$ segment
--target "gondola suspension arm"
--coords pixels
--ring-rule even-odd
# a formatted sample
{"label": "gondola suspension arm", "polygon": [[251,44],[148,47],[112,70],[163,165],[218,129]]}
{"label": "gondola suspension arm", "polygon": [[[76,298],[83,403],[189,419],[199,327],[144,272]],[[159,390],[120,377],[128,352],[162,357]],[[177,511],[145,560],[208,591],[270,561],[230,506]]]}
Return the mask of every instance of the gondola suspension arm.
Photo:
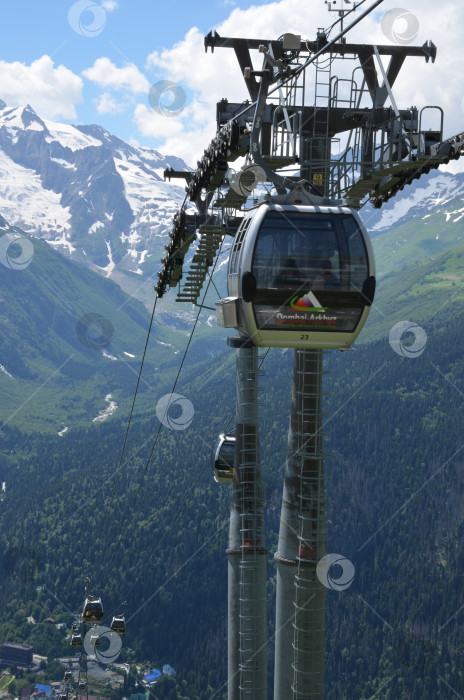
{"label": "gondola suspension arm", "polygon": [[266,106],[267,96],[272,74],[272,68],[267,66],[270,59],[266,51],[265,56],[263,69],[260,74],[261,78],[258,97],[256,104],[250,140],[250,149],[252,157],[255,163],[262,169],[266,176],[266,180],[273,183],[276,187],[279,194],[285,194],[288,189],[293,189],[295,183],[288,178],[279,175],[270,169],[265,162],[262,156],[259,142],[262,126],[262,120]]}

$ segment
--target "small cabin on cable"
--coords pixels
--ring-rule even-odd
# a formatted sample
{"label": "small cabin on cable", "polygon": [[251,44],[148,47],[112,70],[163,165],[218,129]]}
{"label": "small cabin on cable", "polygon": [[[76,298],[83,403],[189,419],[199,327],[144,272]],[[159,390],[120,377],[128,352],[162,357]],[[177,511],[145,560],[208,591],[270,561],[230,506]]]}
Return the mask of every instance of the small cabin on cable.
{"label": "small cabin on cable", "polygon": [[220,433],[212,456],[214,479],[217,483],[231,483],[233,478],[235,447],[236,439],[234,434]]}
{"label": "small cabin on cable", "polygon": [[123,614],[118,616],[114,616],[111,623],[111,630],[115,632],[119,635],[122,636],[126,634],[126,629],[125,618]]}
{"label": "small cabin on cable", "polygon": [[100,646],[100,638],[98,634],[92,634],[90,638],[90,646],[92,647],[96,647]]}
{"label": "small cabin on cable", "polygon": [[101,598],[88,595],[85,601],[83,611],[82,617],[84,622],[94,623],[102,620],[103,616],[103,607],[102,603]]}
{"label": "small cabin on cable", "polygon": [[83,646],[82,635],[79,633],[73,633],[71,637],[71,647],[74,648],[79,648]]}

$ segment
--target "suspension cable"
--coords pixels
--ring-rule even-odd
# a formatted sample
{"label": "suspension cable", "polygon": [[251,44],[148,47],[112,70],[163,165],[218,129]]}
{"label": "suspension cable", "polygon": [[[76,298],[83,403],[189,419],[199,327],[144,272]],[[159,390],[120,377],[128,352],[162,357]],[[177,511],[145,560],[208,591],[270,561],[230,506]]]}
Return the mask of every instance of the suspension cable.
{"label": "suspension cable", "polygon": [[[139,495],[146,475],[156,447],[163,423],[164,422],[160,421],[146,464],[135,495],[131,504],[128,514],[125,519],[122,526],[122,530],[119,536],[116,544],[120,545],[122,539],[127,530],[133,513],[135,504]],[[184,352],[183,357],[170,393],[173,394],[177,385],[190,346],[198,323],[202,308],[200,307],[196,316],[188,342]],[[216,267],[218,258],[216,257],[215,263],[202,300],[202,306],[209,289],[212,275]],[[163,418],[164,420],[169,408],[170,404],[168,401]],[[222,240],[219,254],[221,251],[223,242]]]}
{"label": "suspension cable", "polygon": [[[103,530],[101,546],[97,558],[97,566],[101,559],[101,555],[104,547],[109,519],[112,511],[115,498],[116,490],[126,446],[130,427],[132,420],[137,395],[140,383],[152,328],[158,299],[158,295],[156,294],[148,330],[141,362],[131,408],[124,439],[113,485],[110,504],[107,509],[105,521]],[[93,573],[96,575],[96,568]]]}
{"label": "suspension cable", "polygon": [[[127,599],[134,588],[141,579],[147,567],[156,553],[157,553],[176,521],[182,509],[189,498],[206,468],[211,457],[207,457],[204,463],[181,502],[177,510],[167,525],[164,533],[148,557],[145,557],[140,573],[132,585],[126,593],[124,600]],[[227,433],[229,426],[235,417],[235,413],[234,411],[227,422],[223,432]],[[270,348],[268,348],[262,358],[258,368],[260,371],[269,353]]]}

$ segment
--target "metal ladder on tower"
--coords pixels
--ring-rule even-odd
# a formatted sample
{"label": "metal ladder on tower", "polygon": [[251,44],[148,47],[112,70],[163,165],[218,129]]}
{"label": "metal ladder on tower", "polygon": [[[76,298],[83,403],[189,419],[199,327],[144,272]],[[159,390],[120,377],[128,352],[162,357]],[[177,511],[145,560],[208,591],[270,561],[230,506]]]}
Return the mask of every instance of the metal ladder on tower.
{"label": "metal ladder on tower", "polygon": [[325,56],[318,59],[315,63],[316,72],[315,81],[315,96],[312,134],[308,140],[308,151],[307,156],[311,182],[326,195],[331,189],[329,181],[331,153],[331,139],[329,133],[329,126],[331,95],[331,69],[332,59],[329,53],[329,57]]}

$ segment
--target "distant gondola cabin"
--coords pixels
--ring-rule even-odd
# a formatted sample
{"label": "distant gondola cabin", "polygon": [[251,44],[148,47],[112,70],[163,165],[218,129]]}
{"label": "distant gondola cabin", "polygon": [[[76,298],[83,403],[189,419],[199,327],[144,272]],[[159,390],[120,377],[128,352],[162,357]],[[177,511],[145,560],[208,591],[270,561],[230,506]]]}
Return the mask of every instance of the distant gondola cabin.
{"label": "distant gondola cabin", "polygon": [[100,646],[100,640],[99,635],[95,634],[96,635],[91,635],[90,640],[90,645],[91,647],[95,647]]}
{"label": "distant gondola cabin", "polygon": [[233,478],[235,447],[235,435],[221,433],[217,441],[213,454],[213,464],[214,480],[218,483],[231,483]]}
{"label": "distant gondola cabin", "polygon": [[111,630],[115,632],[119,635],[122,636],[126,634],[126,630],[125,619],[123,615],[114,616],[112,620],[111,626]]}
{"label": "distant gondola cabin", "polygon": [[71,637],[71,647],[73,648],[77,648],[82,647],[83,643],[82,641],[82,637],[80,633],[73,633]]}
{"label": "distant gondola cabin", "polygon": [[98,622],[103,618],[103,608],[101,599],[90,595],[86,599],[84,604],[83,613],[83,621],[91,623]]}

